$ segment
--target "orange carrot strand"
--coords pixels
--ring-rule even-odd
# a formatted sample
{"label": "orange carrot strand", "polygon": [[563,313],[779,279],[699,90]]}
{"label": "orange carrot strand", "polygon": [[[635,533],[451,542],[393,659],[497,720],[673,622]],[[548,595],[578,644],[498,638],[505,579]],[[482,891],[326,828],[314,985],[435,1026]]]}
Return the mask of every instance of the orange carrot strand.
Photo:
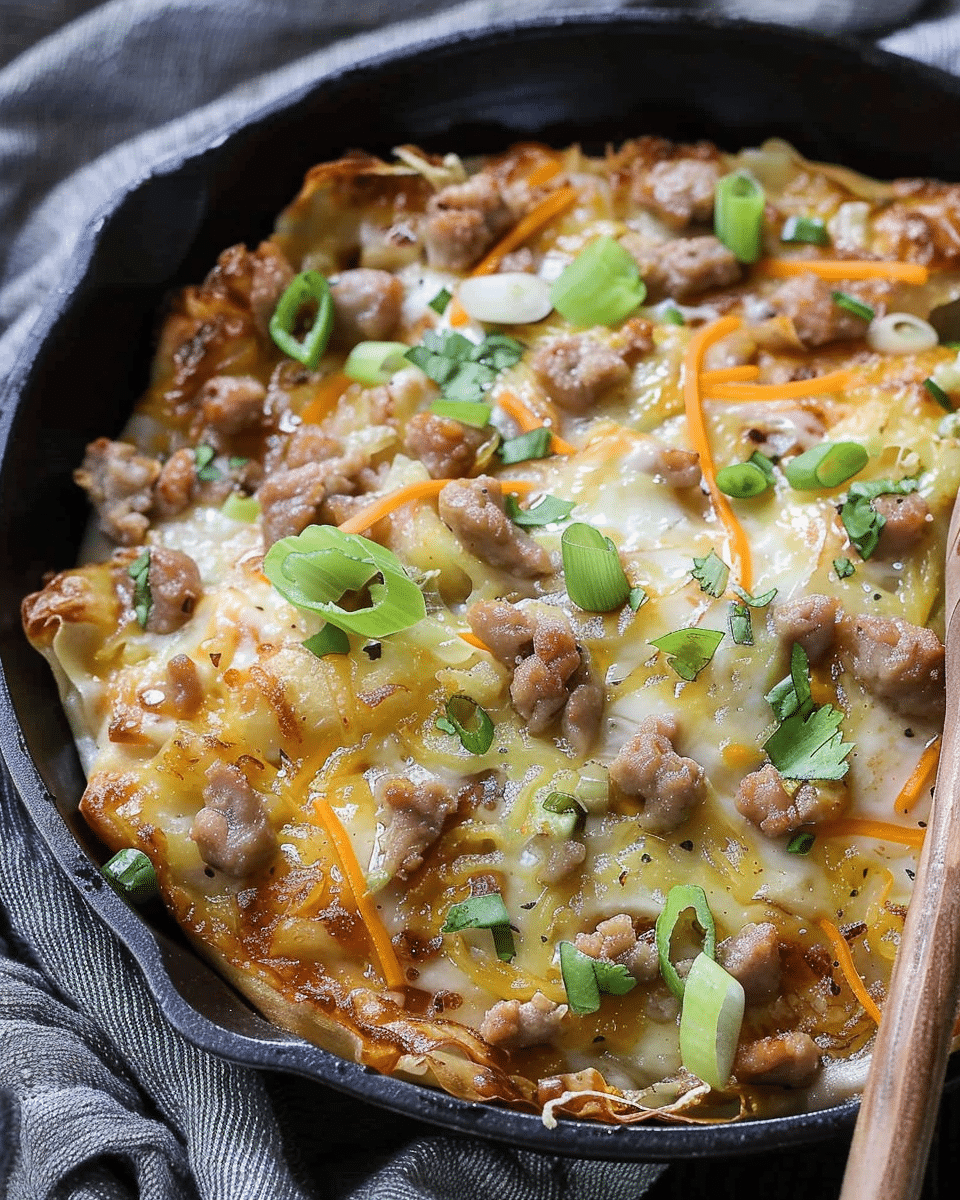
{"label": "orange carrot strand", "polygon": [[701,386],[705,388],[721,383],[736,382],[742,382],[754,380],[759,376],[759,367],[748,364],[708,370],[701,371]]}
{"label": "orange carrot strand", "polygon": [[759,261],[757,268],[762,274],[776,278],[785,278],[811,272],[826,281],[837,282],[848,280],[886,279],[920,285],[925,284],[929,277],[929,269],[921,264],[882,261],[792,259],[770,258]]}
{"label": "orange carrot strand", "polygon": [[[497,394],[496,401],[500,406],[520,427],[522,432],[530,432],[539,428],[545,427],[545,421],[532,411],[512,392],[505,390]],[[576,453],[576,448],[562,438],[551,429],[551,449],[553,453],[566,455]]]}
{"label": "orange carrot strand", "polygon": [[315,808],[320,820],[330,837],[353,895],[357,908],[378,958],[385,981],[390,988],[401,988],[405,982],[403,972],[393,948],[388,934],[377,913],[375,904],[369,894],[363,872],[355,855],[348,835],[339,819],[326,799],[319,799]]}
{"label": "orange carrot strand", "polygon": [[920,828],[906,828],[899,825],[870,818],[842,817],[824,823],[816,829],[817,836],[832,837],[849,835],[873,837],[882,840],[919,848],[924,840],[925,830]]}
{"label": "orange carrot strand", "polygon": [[850,386],[854,374],[846,370],[839,370],[819,377],[805,380],[797,380],[782,384],[757,384],[734,382],[712,382],[707,375],[703,381],[703,394],[705,398],[743,401],[762,400],[781,400],[813,396],[828,392],[843,392]]}
{"label": "orange carrot strand", "polygon": [[689,434],[694,450],[699,454],[701,470],[709,490],[714,509],[727,534],[727,549],[733,571],[741,586],[749,591],[752,585],[752,564],[749,542],[726,497],[717,487],[712,453],[707,436],[700,394],[700,376],[706,351],[713,344],[740,326],[740,318],[724,317],[700,329],[692,336],[686,352],[684,366],[684,401]]}
{"label": "orange carrot strand", "polygon": [[902,816],[908,814],[918,803],[927,785],[935,773],[939,762],[941,747],[941,737],[934,737],[921,754],[916,766],[904,785],[894,803],[894,811]]}
{"label": "orange carrot strand", "polygon": [[550,193],[519,221],[509,233],[495,246],[488,253],[472,271],[471,275],[484,275],[494,273],[505,256],[522,245],[537,232],[552,220],[566,211],[575,203],[578,194],[575,188],[561,187]]}
{"label": "orange carrot strand", "polygon": [[851,990],[870,1017],[879,1025],[881,1018],[880,1010],[869,993],[855,966],[848,944],[836,926],[824,917],[817,923],[828,937],[841,970]]}

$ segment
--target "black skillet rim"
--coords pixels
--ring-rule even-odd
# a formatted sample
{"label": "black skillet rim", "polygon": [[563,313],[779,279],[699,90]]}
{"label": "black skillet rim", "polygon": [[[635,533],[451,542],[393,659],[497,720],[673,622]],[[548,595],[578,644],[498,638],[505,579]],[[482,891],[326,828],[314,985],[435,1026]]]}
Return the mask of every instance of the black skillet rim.
{"label": "black skillet rim", "polygon": [[[61,868],[132,954],[162,1012],[186,1039],[201,1048],[242,1065],[286,1071],[319,1081],[384,1108],[452,1130],[535,1150],[604,1160],[668,1160],[681,1157],[730,1156],[770,1151],[846,1133],[852,1128],[858,1106],[856,1100],[811,1113],[722,1125],[613,1127],[563,1118],[559,1135],[546,1129],[537,1115],[462,1101],[438,1091],[378,1074],[269,1027],[267,1037],[252,1037],[221,1027],[191,1006],[174,986],[157,933],[108,889],[97,888],[97,873],[57,811],[25,744],[6,682],[0,672],[0,720],[4,733],[2,755],[22,802]],[[160,161],[112,199],[81,235],[59,285],[52,290],[0,396],[0,461],[5,461],[20,399],[30,388],[44,347],[67,311],[95,257],[100,239],[132,193],[152,178],[174,175],[236,135],[291,108],[313,92],[345,85],[403,60],[452,51],[465,44],[473,48],[508,37],[549,37],[550,32],[594,31],[599,27],[697,27],[730,36],[740,29],[812,51],[845,52],[865,65],[907,82],[912,78],[960,96],[960,81],[942,71],[859,42],[776,25],[765,25],[701,14],[639,9],[628,12],[568,11],[557,16],[505,21],[494,26],[422,40],[332,71],[292,90],[186,152]]]}

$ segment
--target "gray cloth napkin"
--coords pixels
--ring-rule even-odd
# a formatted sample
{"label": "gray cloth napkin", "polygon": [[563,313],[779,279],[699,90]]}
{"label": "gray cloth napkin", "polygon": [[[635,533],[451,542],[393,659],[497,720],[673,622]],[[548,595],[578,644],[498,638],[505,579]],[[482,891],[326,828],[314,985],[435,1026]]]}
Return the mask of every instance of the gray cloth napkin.
{"label": "gray cloth napkin", "polygon": [[[406,1118],[388,1117],[316,1084],[232,1066],[192,1047],[166,1024],[129,955],[68,884],[32,829],[9,785],[0,781],[0,1180],[9,1200],[119,1200],[126,1197],[285,1200],[315,1195],[362,1200],[473,1196],[493,1200],[631,1200],[652,1186],[665,1168],[648,1164],[602,1164],[565,1160],[443,1135]],[[554,0],[475,0],[454,6],[441,0],[322,0],[117,0],[97,7],[92,0],[0,1],[0,130],[0,379],[12,369],[83,228],[115,193],[145,175],[150,165],[226,129],[252,111],[339,66],[425,37],[575,6]],[[932,5],[910,0],[720,0],[700,8],[824,29],[891,34],[885,43],[890,49],[960,71],[960,0]],[[897,29],[920,13],[921,23]]]}

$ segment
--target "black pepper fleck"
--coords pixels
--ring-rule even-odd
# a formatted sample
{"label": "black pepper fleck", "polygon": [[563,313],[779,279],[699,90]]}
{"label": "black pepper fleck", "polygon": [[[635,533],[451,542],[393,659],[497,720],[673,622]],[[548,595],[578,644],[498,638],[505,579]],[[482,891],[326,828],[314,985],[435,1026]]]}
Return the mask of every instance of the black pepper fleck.
{"label": "black pepper fleck", "polygon": [[910,738],[914,737],[915,734],[911,727],[904,730],[904,736]]}
{"label": "black pepper fleck", "polygon": [[522,904],[520,905],[521,909],[530,911],[536,905],[537,901],[535,900],[528,903]]}
{"label": "black pepper fleck", "polygon": [[649,863],[653,860],[650,855],[645,852],[641,857],[641,863]]}
{"label": "black pepper fleck", "polygon": [[364,651],[372,662],[380,659],[382,652],[382,645],[378,642],[371,642],[363,647]]}
{"label": "black pepper fleck", "polygon": [[907,867],[906,869],[906,874],[911,880],[915,880],[915,872]]}
{"label": "black pepper fleck", "polygon": [[680,843],[680,847],[688,852],[693,850],[694,845],[692,840],[686,840]]}

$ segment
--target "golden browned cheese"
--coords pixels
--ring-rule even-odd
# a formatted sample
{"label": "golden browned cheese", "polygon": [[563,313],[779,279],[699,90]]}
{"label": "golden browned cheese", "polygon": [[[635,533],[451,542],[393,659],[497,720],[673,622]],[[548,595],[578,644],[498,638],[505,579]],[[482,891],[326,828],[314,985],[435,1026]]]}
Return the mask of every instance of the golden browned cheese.
{"label": "golden browned cheese", "polygon": [[[152,379],[121,442],[95,441],[76,475],[98,509],[81,564],[24,601],[25,633],[52,664],[89,778],[81,810],[108,848],[139,847],[154,861],[164,901],[203,953],[274,1021],[344,1056],[469,1098],[610,1121],[731,1119],[821,1107],[859,1091],[902,925],[929,804],[942,711],[942,550],[960,474],[960,368],[925,320],[960,296],[958,189],[923,180],[883,184],[805,160],[780,141],[734,155],[643,137],[599,158],[530,144],[469,164],[402,146],[391,164],[360,154],[314,168],[264,244],[226,249],[205,281],[177,296],[163,323]],[[264,551],[319,525],[385,546],[426,603],[423,618],[392,634],[349,632],[347,651],[317,655],[304,645],[324,625],[319,610],[293,605],[265,574]],[[653,931],[672,887],[703,888],[728,986],[746,1002],[722,1080],[703,1081],[680,1051],[681,1002],[668,987]],[[391,359],[380,383],[345,376],[346,355],[363,340],[438,347],[454,331],[476,346],[491,334],[514,339],[466,399],[490,405],[490,420],[443,404],[438,370]],[[646,297],[607,325],[577,327],[552,307],[549,285],[597,237],[617,241],[646,283]],[[271,316],[293,277],[318,271],[332,285],[333,334],[315,367],[288,358],[270,336]],[[761,261],[745,266],[713,235],[714,188],[731,171],[747,170],[765,189]],[[564,531],[577,523],[602,532],[622,570],[621,589],[608,604],[582,597],[561,550]],[[799,482],[791,460],[827,442],[863,447],[855,475]],[[445,929],[455,905],[496,893],[510,917],[512,956],[488,928]],[[447,717],[454,696],[468,697],[493,723],[489,746],[459,736]],[[726,494],[716,473],[752,459],[767,486],[753,498]],[[685,919],[669,951],[683,978],[704,939]],[[602,990],[587,1004],[560,968],[561,943]],[[781,240],[792,217],[819,220],[825,244]],[[543,494],[568,503],[554,522],[517,524]],[[540,426],[550,435],[518,462],[499,447]],[[378,597],[377,567],[342,607],[360,609]],[[503,281],[486,310],[464,279]],[[516,296],[540,297],[543,310],[517,320]],[[847,263],[825,279],[823,261]]]}

